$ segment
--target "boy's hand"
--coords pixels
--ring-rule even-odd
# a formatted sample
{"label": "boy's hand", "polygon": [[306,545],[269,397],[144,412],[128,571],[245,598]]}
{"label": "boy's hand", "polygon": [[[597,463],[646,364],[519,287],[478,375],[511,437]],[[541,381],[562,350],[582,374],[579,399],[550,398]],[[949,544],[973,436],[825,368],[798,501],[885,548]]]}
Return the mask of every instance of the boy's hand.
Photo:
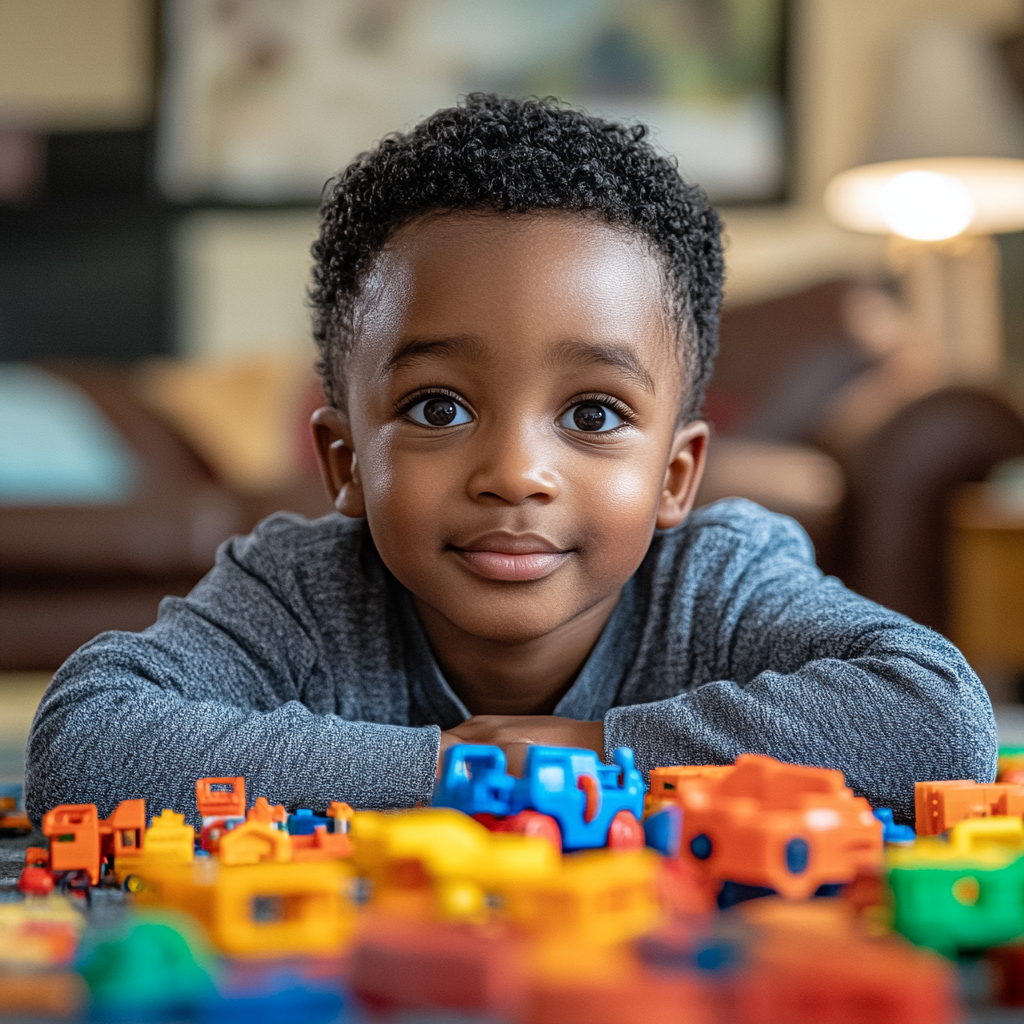
{"label": "boy's hand", "polygon": [[535,744],[578,747],[594,750],[602,759],[604,755],[603,721],[579,721],[556,716],[516,716],[482,715],[473,717],[451,730],[441,733],[441,753],[455,743],[495,744],[505,750],[510,774],[521,775],[527,748]]}

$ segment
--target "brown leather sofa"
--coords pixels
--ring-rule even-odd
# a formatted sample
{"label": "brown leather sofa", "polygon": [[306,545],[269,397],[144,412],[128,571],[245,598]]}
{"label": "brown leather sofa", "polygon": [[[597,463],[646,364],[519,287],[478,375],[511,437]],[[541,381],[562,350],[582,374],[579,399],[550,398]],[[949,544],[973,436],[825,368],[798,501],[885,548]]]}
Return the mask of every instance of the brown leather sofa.
{"label": "brown leather sofa", "polygon": [[[873,366],[873,358],[845,328],[844,305],[854,282],[831,282],[792,296],[726,311],[722,319],[721,351],[706,410],[716,429],[699,503],[736,493],[795,516],[809,530],[822,566],[868,596],[941,630],[945,624],[944,548],[946,504],[960,483],[982,479],[998,461],[1024,454],[1024,420],[1009,402],[987,388],[942,387],[909,401],[863,437],[837,435],[830,417],[838,395]],[[318,478],[309,471],[278,489],[246,494],[223,483],[189,444],[137,398],[127,368],[89,365],[50,366],[85,390],[141,458],[146,468],[144,483],[132,500],[116,506],[0,507],[0,670],[48,670],[104,628],[141,629],[152,622],[164,594],[183,594],[209,569],[217,544],[279,508],[319,516],[330,509]]]}

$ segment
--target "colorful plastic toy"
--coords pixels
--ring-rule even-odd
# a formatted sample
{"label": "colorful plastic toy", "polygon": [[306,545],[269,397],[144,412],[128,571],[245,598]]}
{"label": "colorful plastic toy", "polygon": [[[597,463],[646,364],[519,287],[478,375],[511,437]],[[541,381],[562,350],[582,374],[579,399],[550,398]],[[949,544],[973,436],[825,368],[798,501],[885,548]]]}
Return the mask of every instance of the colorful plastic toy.
{"label": "colorful plastic toy", "polygon": [[1024,821],[1017,817],[993,817],[962,820],[951,829],[948,842],[937,838],[920,839],[911,848],[891,850],[888,855],[888,883],[893,896],[893,927],[913,942],[954,958],[961,950],[978,950],[1014,939],[1024,933]]}
{"label": "colorful plastic toy", "polygon": [[23,802],[23,793],[21,784],[0,784],[0,838],[10,838],[29,834],[32,829],[31,823],[24,812]]}
{"label": "colorful plastic toy", "polygon": [[505,897],[511,889],[554,874],[559,868],[559,857],[550,843],[538,837],[493,833],[468,816],[447,808],[430,808],[395,815],[358,811],[353,818],[351,834],[355,847],[353,862],[357,870],[373,884],[370,908],[397,916],[454,921],[482,921],[492,916],[488,896]]}
{"label": "colorful plastic toy", "polygon": [[719,1008],[722,1020],[758,1024],[957,1024],[959,1017],[956,998],[957,976],[950,964],[926,950],[916,949],[897,936],[869,934],[841,900],[821,900],[793,903],[771,898],[744,904],[737,913],[752,930],[745,966],[730,979]]}
{"label": "colorful plastic toy", "polygon": [[445,751],[439,781],[434,791],[433,806],[452,808],[474,816],[492,830],[545,835],[567,852],[606,846],[615,849],[638,849],[644,845],[644,833],[639,821],[642,815],[645,787],[640,772],[635,768],[632,750],[620,748],[614,752],[614,765],[603,765],[594,751],[536,745],[528,748],[522,779],[507,774],[505,753],[497,746],[457,744]]}
{"label": "colorful plastic toy", "polygon": [[882,827],[865,799],[854,796],[839,771],[786,764],[764,755],[744,754],[727,771],[713,765],[708,769],[673,768],[652,770],[652,790],[658,792],[657,808],[671,801],[683,811],[683,831],[680,856],[689,860],[717,884],[748,887],[744,895],[765,895],[769,889],[791,899],[806,899],[821,888],[849,882],[862,870],[882,863]]}
{"label": "colorful plastic toy", "polygon": [[885,844],[904,845],[913,843],[916,837],[915,830],[909,826],[894,823],[893,811],[889,808],[881,807],[874,809],[873,814],[883,825],[883,840]]}
{"label": "colorful plastic toy", "polygon": [[559,871],[508,887],[504,894],[504,914],[508,921],[540,940],[551,940],[562,946],[591,947],[625,942],[634,939],[656,925],[660,918],[658,895],[659,858],[652,850],[632,851],[593,850],[562,859]]}
{"label": "colorful plastic toy", "polygon": [[1019,816],[1024,815],[1024,786],[1009,782],[984,785],[971,779],[915,783],[915,825],[917,836],[938,835],[949,830],[957,823],[966,819],[1008,815]]}
{"label": "colorful plastic toy", "polygon": [[199,1005],[215,994],[212,976],[213,964],[190,918],[165,912],[157,914],[137,915],[112,933],[101,934],[83,944],[78,968],[89,987],[94,1007],[102,1014],[130,1019],[178,1019],[191,1016]]}
{"label": "colorful plastic toy", "polygon": [[209,852],[216,852],[221,836],[231,828],[245,820],[246,810],[245,781],[243,777],[208,777],[196,781],[196,798],[198,810],[202,820],[200,839],[201,848]]}
{"label": "colorful plastic toy", "polygon": [[353,873],[345,861],[264,863],[223,866],[216,857],[198,858],[190,865],[166,865],[149,871],[136,899],[147,906],[164,906],[189,913],[203,924],[212,943],[230,956],[263,958],[337,954],[345,945],[355,925],[355,910],[344,895]]}

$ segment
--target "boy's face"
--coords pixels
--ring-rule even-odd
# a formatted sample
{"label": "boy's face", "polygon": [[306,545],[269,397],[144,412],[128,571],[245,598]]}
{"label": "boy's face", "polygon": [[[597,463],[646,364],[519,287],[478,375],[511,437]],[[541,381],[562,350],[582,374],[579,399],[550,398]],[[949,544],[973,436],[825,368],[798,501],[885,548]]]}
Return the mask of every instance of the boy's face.
{"label": "boy's face", "polygon": [[378,551],[391,572],[413,593],[422,612],[437,614],[473,636],[508,644],[546,635],[590,612],[611,607],[646,553],[655,526],[672,527],[686,516],[699,480],[707,431],[705,423],[677,424],[683,381],[675,327],[668,315],[661,273],[655,259],[630,234],[578,214],[548,213],[535,215],[456,214],[420,219],[402,229],[375,262],[356,310],[356,342],[347,365],[348,414],[322,409],[313,421],[324,474],[339,511],[367,518]]}

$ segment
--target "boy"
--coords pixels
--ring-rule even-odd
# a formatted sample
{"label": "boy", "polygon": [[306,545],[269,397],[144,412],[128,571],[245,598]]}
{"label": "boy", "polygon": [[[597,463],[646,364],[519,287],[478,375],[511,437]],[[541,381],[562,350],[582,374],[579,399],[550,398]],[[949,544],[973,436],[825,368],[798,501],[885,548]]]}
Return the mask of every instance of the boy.
{"label": "boy", "polygon": [[314,522],[279,514],[221,548],[215,568],[187,598],[164,601],[157,624],[141,634],[104,634],[77,652],[56,676],[37,714],[29,744],[26,798],[33,816],[60,802],[95,801],[104,814],[119,798],[145,797],[152,807],[191,808],[196,777],[245,774],[252,795],[319,809],[338,798],[359,806],[396,807],[429,800],[441,750],[454,741],[498,743],[517,761],[528,742],[634,749],[640,766],[731,761],[744,750],[841,769],[855,790],[909,818],[915,779],[993,778],[996,737],[990,704],[974,673],[945,639],[851,593],[816,569],[808,539],[793,522],[736,499],[689,514],[702,469],[709,427],[697,418],[714,356],[722,276],[719,220],[703,195],[650,147],[641,128],[619,127],[551,103],[475,95],[361,156],[336,180],[323,206],[312,296],[327,406],[315,413],[313,430],[324,478],[338,513]]}

